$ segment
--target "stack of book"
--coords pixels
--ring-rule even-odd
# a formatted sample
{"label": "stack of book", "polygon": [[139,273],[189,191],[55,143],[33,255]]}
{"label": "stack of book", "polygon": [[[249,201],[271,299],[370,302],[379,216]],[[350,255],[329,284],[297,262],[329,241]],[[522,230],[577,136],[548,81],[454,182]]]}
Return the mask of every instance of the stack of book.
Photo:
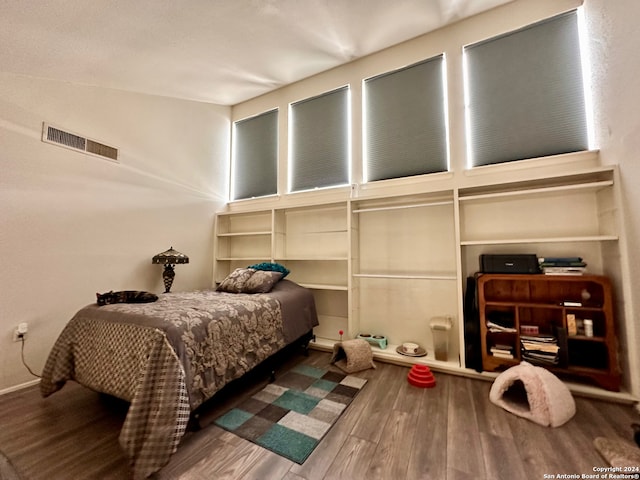
{"label": "stack of book", "polygon": [[534,363],[548,365],[557,365],[559,362],[559,352],[560,348],[556,337],[549,335],[542,335],[534,336],[520,335],[522,359]]}
{"label": "stack of book", "polygon": [[512,346],[508,345],[500,344],[496,344],[490,348],[491,354],[496,357],[510,359],[514,358]]}
{"label": "stack of book", "polygon": [[547,275],[582,275],[585,271],[587,265],[581,257],[539,257],[538,260],[541,271]]}

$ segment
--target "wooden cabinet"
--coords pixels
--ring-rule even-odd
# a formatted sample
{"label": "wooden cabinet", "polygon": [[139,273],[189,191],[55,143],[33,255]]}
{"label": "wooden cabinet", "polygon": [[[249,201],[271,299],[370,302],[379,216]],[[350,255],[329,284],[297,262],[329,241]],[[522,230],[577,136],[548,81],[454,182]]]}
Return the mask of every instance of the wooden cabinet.
{"label": "wooden cabinet", "polygon": [[[592,275],[555,275],[483,274],[477,278],[483,366],[484,370],[495,371],[507,368],[525,360],[544,367],[562,376],[569,378],[589,379],[609,390],[619,390],[620,384],[612,294],[609,280],[605,277]],[[534,345],[541,340],[546,340],[539,344],[539,349]]]}

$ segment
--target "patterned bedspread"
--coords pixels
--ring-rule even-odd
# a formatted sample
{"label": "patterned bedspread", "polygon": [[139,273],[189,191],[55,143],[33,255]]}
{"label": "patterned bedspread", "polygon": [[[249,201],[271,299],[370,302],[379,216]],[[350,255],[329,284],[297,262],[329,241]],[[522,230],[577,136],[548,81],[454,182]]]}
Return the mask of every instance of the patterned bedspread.
{"label": "patterned bedspread", "polygon": [[46,397],[61,388],[67,380],[74,380],[92,389],[119,397],[131,403],[120,436],[120,442],[134,469],[134,478],[146,478],[167,463],[185,433],[190,412],[232,380],[238,378],[264,360],[318,324],[313,297],[309,291],[290,281],[281,280],[269,294],[234,294],[211,291],[163,294],[157,302],[144,304],[89,305],[78,312],[67,325],[57,340],[47,360],[40,386],[42,395]]}

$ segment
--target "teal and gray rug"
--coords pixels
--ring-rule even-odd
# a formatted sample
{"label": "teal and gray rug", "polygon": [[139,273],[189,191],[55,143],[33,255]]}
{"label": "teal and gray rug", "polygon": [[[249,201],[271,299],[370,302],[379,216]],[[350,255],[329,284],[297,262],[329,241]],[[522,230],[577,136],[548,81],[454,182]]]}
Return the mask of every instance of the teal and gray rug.
{"label": "teal and gray rug", "polygon": [[311,366],[299,365],[291,370],[256,394],[214,421],[216,425],[252,442],[300,464],[304,462],[366,383],[366,379]]}

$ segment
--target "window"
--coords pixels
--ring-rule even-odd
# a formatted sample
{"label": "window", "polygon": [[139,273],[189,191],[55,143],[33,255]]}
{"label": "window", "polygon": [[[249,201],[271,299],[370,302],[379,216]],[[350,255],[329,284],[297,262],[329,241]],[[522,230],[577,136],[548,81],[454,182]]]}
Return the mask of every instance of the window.
{"label": "window", "polygon": [[269,195],[277,193],[278,110],[273,110],[254,117],[235,122],[234,127],[234,141],[232,199],[236,200]]}
{"label": "window", "polygon": [[350,163],[349,108],[350,100],[349,87],[347,86],[325,94],[291,104],[290,109],[290,191],[294,192],[304,190],[348,184]]}
{"label": "window", "polygon": [[365,181],[379,180],[439,172],[448,170],[447,127],[444,76],[444,56],[440,55],[412,66],[364,80],[364,125]]}
{"label": "window", "polygon": [[588,149],[588,134],[580,50],[577,11],[574,10],[504,35],[468,46],[464,51],[467,112],[468,158],[471,166],[477,166],[579,151]]}

